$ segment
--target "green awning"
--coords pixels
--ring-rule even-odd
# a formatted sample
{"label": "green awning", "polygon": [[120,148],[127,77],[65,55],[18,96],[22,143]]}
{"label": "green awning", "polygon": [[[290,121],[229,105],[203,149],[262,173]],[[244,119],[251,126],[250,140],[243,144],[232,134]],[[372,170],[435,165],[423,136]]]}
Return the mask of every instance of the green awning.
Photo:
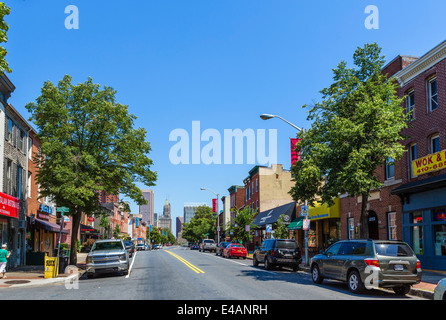
{"label": "green awning", "polygon": [[304,217],[298,217],[290,223],[287,227],[288,230],[301,230],[303,227],[303,223]]}

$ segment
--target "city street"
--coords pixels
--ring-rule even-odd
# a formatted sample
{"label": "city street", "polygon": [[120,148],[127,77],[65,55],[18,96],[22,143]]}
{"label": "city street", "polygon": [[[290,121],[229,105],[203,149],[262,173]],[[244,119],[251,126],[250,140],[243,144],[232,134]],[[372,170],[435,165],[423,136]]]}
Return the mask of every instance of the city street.
{"label": "city street", "polygon": [[100,275],[88,280],[85,275],[79,280],[78,289],[67,289],[64,283],[36,287],[12,288],[0,291],[1,300],[29,299],[50,300],[125,300],[129,299],[148,300],[302,300],[409,300],[421,298],[408,296],[404,297],[396,296],[392,291],[373,290],[361,295],[354,295],[350,293],[345,285],[334,281],[324,281],[322,285],[314,285],[309,274],[303,271],[295,273],[288,269],[267,271],[262,266],[253,268],[251,259],[228,259],[217,256],[213,253],[203,253],[183,247],[174,246],[152,251],[138,251],[131,260],[132,267],[129,275],[113,274]]}

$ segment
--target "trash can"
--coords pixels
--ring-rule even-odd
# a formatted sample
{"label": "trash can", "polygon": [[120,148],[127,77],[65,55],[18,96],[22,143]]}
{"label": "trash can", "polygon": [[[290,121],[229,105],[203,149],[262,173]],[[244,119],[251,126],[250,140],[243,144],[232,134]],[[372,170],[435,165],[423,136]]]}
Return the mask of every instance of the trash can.
{"label": "trash can", "polygon": [[59,272],[57,273],[61,274],[65,273],[65,270],[68,265],[69,256],[63,255],[59,257]]}

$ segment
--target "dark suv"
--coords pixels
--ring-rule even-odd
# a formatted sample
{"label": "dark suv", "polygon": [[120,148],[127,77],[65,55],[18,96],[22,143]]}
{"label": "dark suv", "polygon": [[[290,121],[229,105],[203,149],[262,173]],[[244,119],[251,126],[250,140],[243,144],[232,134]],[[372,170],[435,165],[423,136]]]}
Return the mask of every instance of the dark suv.
{"label": "dark suv", "polygon": [[293,271],[297,271],[302,260],[302,255],[301,250],[296,240],[292,239],[268,239],[263,242],[262,246],[254,252],[253,257],[253,265],[257,267],[259,263],[263,263],[266,270],[268,270],[275,266],[284,266],[291,267]]}
{"label": "dark suv", "polygon": [[338,280],[346,282],[350,291],[354,293],[360,293],[366,289],[381,288],[391,288],[398,294],[403,295],[408,293],[412,285],[420,282],[422,272],[420,262],[408,244],[402,241],[384,240],[361,240],[349,240],[337,242],[324,251],[314,257],[311,262],[311,271],[313,282],[319,284],[326,278]]}

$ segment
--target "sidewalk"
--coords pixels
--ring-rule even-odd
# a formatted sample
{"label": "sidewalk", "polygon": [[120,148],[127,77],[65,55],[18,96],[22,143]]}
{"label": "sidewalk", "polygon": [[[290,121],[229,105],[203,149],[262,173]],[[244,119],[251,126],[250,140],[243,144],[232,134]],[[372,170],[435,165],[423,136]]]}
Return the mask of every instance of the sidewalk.
{"label": "sidewalk", "polygon": [[78,272],[69,273],[65,274],[61,274],[56,278],[44,278],[44,266],[24,266],[11,270],[6,273],[6,279],[0,279],[0,289],[13,287],[34,286],[50,284],[63,282],[82,276],[84,272],[85,266],[86,253],[78,253],[77,258],[77,270],[72,266],[68,266],[72,269],[76,270]]}
{"label": "sidewalk", "polygon": [[[434,290],[437,284],[441,279],[446,278],[446,272],[440,271],[422,270],[422,282],[416,285],[412,286],[411,290],[408,295],[411,295],[420,297],[433,300]],[[300,270],[306,272],[310,273],[310,267],[303,264],[300,265]],[[248,254],[248,259],[252,259],[252,254]],[[386,289],[381,289],[384,290]]]}

